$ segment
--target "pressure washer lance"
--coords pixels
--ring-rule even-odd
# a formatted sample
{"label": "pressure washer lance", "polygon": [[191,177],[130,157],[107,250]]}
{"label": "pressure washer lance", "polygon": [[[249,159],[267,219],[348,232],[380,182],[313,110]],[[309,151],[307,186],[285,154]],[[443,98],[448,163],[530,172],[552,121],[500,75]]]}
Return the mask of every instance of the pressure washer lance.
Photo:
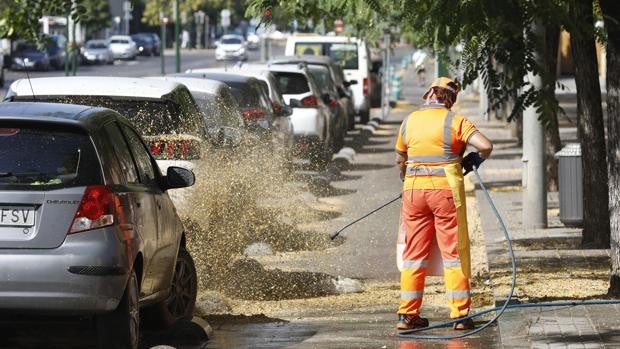
{"label": "pressure washer lance", "polygon": [[367,217],[373,214],[387,206],[398,200],[402,197],[402,193],[398,195],[398,196],[370,212],[346,225],[342,228],[330,234],[331,241],[332,240],[333,240],[343,231],[349,227],[357,223]]}
{"label": "pressure washer lance", "polygon": [[[512,274],[510,291],[504,303],[501,307],[496,307],[480,311],[465,317],[443,322],[427,327],[397,332],[397,336],[404,339],[421,340],[449,340],[467,337],[482,331],[498,320],[506,309],[511,308],[552,307],[561,307],[585,305],[601,305],[620,304],[620,300],[606,300],[564,301],[533,303],[519,304],[509,304],[511,303],[516,285],[516,260],[513,249],[512,244],[506,225],[488,191],[484,185],[477,168],[474,166],[473,171],[484,194],[486,199],[490,205],[502,228],[505,239],[508,245],[508,250],[511,261]],[[457,335],[416,335],[419,333],[434,329],[448,327],[467,318],[473,318],[496,311],[496,315],[490,320],[481,326],[473,330]],[[389,205],[402,197],[402,192],[399,196],[393,199],[329,235],[333,241],[342,231]]]}

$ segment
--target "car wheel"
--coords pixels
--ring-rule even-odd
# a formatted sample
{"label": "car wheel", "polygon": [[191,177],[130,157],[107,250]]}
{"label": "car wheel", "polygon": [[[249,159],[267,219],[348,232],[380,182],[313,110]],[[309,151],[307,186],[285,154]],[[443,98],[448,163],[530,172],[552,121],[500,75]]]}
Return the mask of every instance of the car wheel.
{"label": "car wheel", "polygon": [[155,324],[159,327],[169,327],[177,321],[182,319],[189,320],[192,318],[196,300],[198,286],[196,270],[194,262],[188,251],[182,247],[179,250],[174,270],[174,275],[171,284],[170,292],[167,298],[163,301],[153,306]]}
{"label": "car wheel", "polygon": [[138,349],[140,340],[139,286],[136,273],[132,270],[129,278],[122,298],[116,309],[112,312],[100,315],[96,317],[98,349]]}

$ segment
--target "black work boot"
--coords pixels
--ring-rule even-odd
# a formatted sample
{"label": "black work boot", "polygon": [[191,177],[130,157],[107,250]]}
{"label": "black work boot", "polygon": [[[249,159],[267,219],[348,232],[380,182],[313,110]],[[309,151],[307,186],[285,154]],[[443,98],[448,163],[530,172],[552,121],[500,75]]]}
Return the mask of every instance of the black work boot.
{"label": "black work boot", "polygon": [[399,320],[397,326],[397,330],[408,330],[425,327],[429,327],[429,322],[427,318],[423,318],[417,315],[399,314]]}
{"label": "black work boot", "polygon": [[453,329],[456,330],[471,330],[475,328],[475,325],[472,319],[471,318],[467,318],[465,319],[460,321],[453,324]]}

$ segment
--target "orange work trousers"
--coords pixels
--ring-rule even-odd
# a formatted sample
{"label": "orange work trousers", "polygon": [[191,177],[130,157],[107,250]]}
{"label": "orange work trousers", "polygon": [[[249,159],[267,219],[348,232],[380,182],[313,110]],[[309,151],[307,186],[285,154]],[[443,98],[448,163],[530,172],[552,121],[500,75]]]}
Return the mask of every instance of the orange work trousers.
{"label": "orange work trousers", "polygon": [[419,315],[422,302],[425,284],[426,270],[434,236],[436,237],[443,261],[444,281],[451,319],[468,315],[471,303],[469,279],[463,274],[457,249],[458,239],[458,231],[456,211],[451,190],[414,190],[404,190],[401,215],[406,226],[405,249],[403,255],[403,268],[401,272],[401,299],[398,314]]}

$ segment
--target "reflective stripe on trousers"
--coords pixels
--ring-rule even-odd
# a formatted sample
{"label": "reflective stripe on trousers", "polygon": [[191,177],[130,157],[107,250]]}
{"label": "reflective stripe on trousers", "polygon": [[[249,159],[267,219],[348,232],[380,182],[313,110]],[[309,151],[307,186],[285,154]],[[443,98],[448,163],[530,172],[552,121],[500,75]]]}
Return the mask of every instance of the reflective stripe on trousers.
{"label": "reflective stripe on trousers", "polygon": [[401,299],[398,313],[417,315],[421,308],[426,276],[426,262],[429,258],[434,236],[436,237],[443,259],[444,281],[451,317],[454,318],[468,314],[471,303],[469,280],[463,273],[457,249],[458,235],[458,227],[456,217],[456,208],[454,204],[451,190],[408,190],[403,193],[402,219],[407,228],[405,240],[406,247],[403,256],[404,263],[401,275]]}

